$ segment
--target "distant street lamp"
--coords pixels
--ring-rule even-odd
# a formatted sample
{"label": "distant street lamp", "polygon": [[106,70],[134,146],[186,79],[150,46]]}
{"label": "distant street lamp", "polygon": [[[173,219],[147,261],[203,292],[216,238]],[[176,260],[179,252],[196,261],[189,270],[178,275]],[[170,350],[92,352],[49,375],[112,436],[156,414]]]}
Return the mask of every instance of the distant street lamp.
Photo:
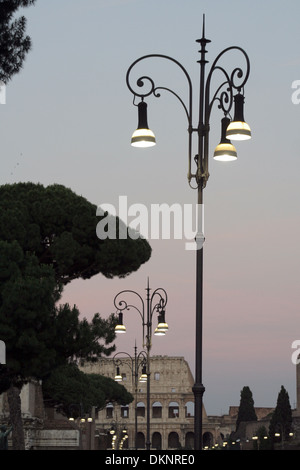
{"label": "distant street lamp", "polygon": [[[113,361],[116,367],[115,381],[121,382],[123,378],[120,371],[120,366],[125,365],[131,369],[135,395],[135,448],[137,451],[137,401],[138,381],[143,382],[147,381],[146,367],[147,361],[147,355],[145,351],[141,351],[137,355],[137,348],[135,344],[134,351],[134,355],[133,357],[126,352],[119,352],[113,357]],[[117,356],[119,355],[126,356],[121,358]],[[142,370],[140,375],[139,373],[140,367]]]}
{"label": "distant street lamp", "polygon": [[111,426],[109,432],[108,432],[110,436],[111,440],[111,448],[114,450],[119,449],[117,450],[122,450],[123,448],[124,443],[128,438],[128,436],[126,426],[119,423],[115,420],[111,421]]}
{"label": "distant street lamp", "polygon": [[[126,80],[127,86],[134,96],[133,102],[138,108],[138,125],[136,131],[132,134],[131,145],[138,147],[148,147],[156,144],[155,134],[149,129],[147,118],[147,105],[144,99],[149,96],[159,97],[161,91],[167,91],[173,94],[183,106],[188,122],[188,184],[199,192],[197,202],[200,208],[203,203],[203,191],[206,186],[209,176],[208,166],[210,118],[213,105],[216,101],[224,116],[221,122],[221,140],[214,152],[214,159],[221,161],[232,161],[237,159],[237,152],[230,140],[245,140],[251,138],[251,131],[244,119],[244,86],[248,79],[250,71],[250,63],[247,55],[243,49],[235,46],[224,49],[213,62],[207,77],[205,77],[206,57],[206,45],[211,41],[205,38],[205,24],[203,16],[203,23],[202,38],[197,40],[201,47],[199,64],[200,68],[199,101],[199,119],[197,127],[193,126],[192,114],[193,108],[192,81],[185,68],[176,60],[169,56],[158,54],[152,54],[144,56],[134,61],[127,71]],[[195,238],[197,251],[196,257],[196,322],[195,383],[193,389],[195,404],[194,437],[194,449],[202,449],[202,408],[203,396],[205,389],[202,383],[202,327],[203,281],[203,245],[205,240],[203,231],[202,218],[198,217],[197,233]],[[140,61],[151,58],[164,59],[170,61],[178,66],[184,74],[187,80],[189,93],[187,105],[172,89],[162,86],[156,86],[152,78],[148,76],[140,76],[134,88],[131,85],[131,71]],[[229,51],[236,51],[241,54],[245,64],[245,74],[241,67],[235,67],[229,74],[220,63],[220,59]],[[194,158],[196,165],[196,170],[193,174],[191,169],[192,155],[192,136],[196,133],[198,139],[197,146],[197,153]],[[215,71],[223,77],[211,99],[210,92],[211,81]],[[233,120],[229,118],[233,105],[235,110]],[[140,98],[140,103],[135,103],[135,98]],[[195,179],[195,187],[190,183]],[[145,84],[149,85],[146,91]]]}
{"label": "distant street lamp", "polygon": [[[123,315],[125,311],[135,310],[139,314],[142,321],[143,343],[143,347],[146,348],[146,364],[147,386],[147,426],[146,449],[149,450],[151,445],[150,438],[150,357],[152,330],[152,318],[154,313],[157,313],[158,317],[158,324],[153,334],[161,336],[164,335],[168,329],[168,326],[165,320],[165,309],[167,302],[167,292],[162,288],[158,288],[150,295],[149,279],[146,290],[147,294],[145,303],[141,295],[132,290],[124,290],[115,295],[114,304],[117,310],[118,318],[118,323],[115,328],[116,333],[126,333],[126,328],[123,322]],[[135,296],[139,301],[139,306],[132,304],[131,299]]]}

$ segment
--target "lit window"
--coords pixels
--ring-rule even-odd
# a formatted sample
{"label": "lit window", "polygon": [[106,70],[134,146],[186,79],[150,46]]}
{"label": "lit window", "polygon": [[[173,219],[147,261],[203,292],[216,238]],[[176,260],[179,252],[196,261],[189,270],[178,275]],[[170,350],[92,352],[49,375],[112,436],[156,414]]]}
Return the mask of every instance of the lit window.
{"label": "lit window", "polygon": [[177,402],[170,402],[169,407],[169,418],[175,418],[179,416],[179,406]]}
{"label": "lit window", "polygon": [[106,407],[106,418],[109,419],[113,418],[113,407],[112,403],[108,403]]}
{"label": "lit window", "polygon": [[124,418],[128,418],[129,416],[129,407],[127,406],[121,406],[121,417]]}
{"label": "lit window", "polygon": [[194,417],[194,402],[190,401],[185,404],[185,417],[187,417],[185,418]]}

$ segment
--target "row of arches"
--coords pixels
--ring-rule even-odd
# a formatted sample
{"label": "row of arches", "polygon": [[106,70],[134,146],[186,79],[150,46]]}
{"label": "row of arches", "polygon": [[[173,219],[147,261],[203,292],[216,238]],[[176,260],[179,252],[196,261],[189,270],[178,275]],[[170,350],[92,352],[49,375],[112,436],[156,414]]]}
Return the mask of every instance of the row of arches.
{"label": "row of arches", "polygon": [[[161,433],[156,431],[152,433],[150,440],[151,444],[151,449],[156,450],[169,449],[176,449],[176,450],[184,448],[184,449],[191,450],[194,448],[194,433],[190,431],[186,432],[183,442],[180,442],[179,434],[175,431],[172,431],[168,434],[165,442],[163,442],[163,438]],[[134,445],[138,449],[146,449],[146,435],[142,432],[138,432],[135,440],[131,442],[127,439],[122,442],[122,449],[128,449]],[[203,448],[210,448],[214,443],[213,436],[211,432],[205,432],[203,435]],[[112,436],[113,435],[109,434],[110,438],[108,441],[108,447],[111,448],[113,447]]]}
{"label": "row of arches", "polygon": [[[194,432],[187,432],[185,435],[185,443],[180,443],[179,437],[178,433],[173,431],[168,434],[168,440],[167,444],[169,449],[180,449],[183,445],[187,449],[193,449],[194,445]],[[162,435],[158,432],[154,432],[152,435],[152,449],[162,450]],[[205,432],[203,435],[203,447],[211,447],[213,443],[213,435],[209,432]],[[145,437],[143,433],[139,432],[137,436],[137,440],[138,448],[145,448]]]}
{"label": "row of arches", "polygon": [[[194,402],[190,401],[186,402],[184,406],[184,411],[180,409],[178,402],[172,401],[168,403],[168,412],[167,414],[168,418],[185,417],[185,418],[194,417]],[[152,404],[151,411],[151,417],[155,419],[156,418],[162,418],[163,412],[163,405],[158,400]],[[141,401],[137,403],[137,417],[146,417],[146,407],[144,402]],[[110,419],[113,418],[113,404],[109,403],[106,408],[106,418]],[[129,406],[121,406],[121,418],[129,418]],[[184,413],[184,416],[180,416],[180,413]]]}
{"label": "row of arches", "polygon": [[[182,448],[182,444],[180,442],[179,436],[177,432],[172,431],[168,434],[167,445],[167,449],[178,449]],[[162,450],[163,447],[162,436],[160,432],[154,432],[151,437],[151,449]],[[137,432],[137,449],[146,449],[146,441],[145,436],[143,432]],[[192,449],[194,442],[194,433],[188,432],[185,436],[185,443],[183,444],[186,449]],[[128,440],[124,447],[124,448],[128,448]]]}

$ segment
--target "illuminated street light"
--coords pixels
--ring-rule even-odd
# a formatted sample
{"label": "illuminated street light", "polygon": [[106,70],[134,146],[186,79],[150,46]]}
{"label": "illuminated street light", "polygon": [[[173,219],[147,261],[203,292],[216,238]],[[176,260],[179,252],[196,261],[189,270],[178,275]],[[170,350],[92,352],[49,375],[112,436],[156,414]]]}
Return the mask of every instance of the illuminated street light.
{"label": "illuminated street light", "polygon": [[[146,357],[147,393],[147,428],[146,449],[149,450],[151,445],[150,438],[150,357],[152,330],[152,321],[154,313],[157,313],[158,317],[158,324],[156,330],[161,333],[165,334],[168,325],[165,322],[165,309],[167,302],[167,292],[162,288],[158,288],[150,295],[149,279],[146,290],[147,295],[145,301],[143,299],[138,293],[132,290],[124,290],[115,295],[114,304],[117,310],[119,321],[115,328],[116,332],[124,332],[123,317],[123,313],[132,310],[138,313],[142,321],[143,346],[146,350]],[[132,303],[132,298],[136,298],[138,301],[138,306]],[[165,331],[159,330],[159,326],[162,326],[162,322],[165,326]]]}
{"label": "illuminated street light", "polygon": [[[126,82],[129,89],[134,96],[133,104],[140,99],[138,106],[139,116],[143,111],[145,119],[147,110],[144,99],[152,95],[157,98],[161,96],[161,91],[169,92],[179,100],[185,112],[188,122],[188,183],[192,188],[197,190],[197,202],[198,206],[203,206],[203,192],[209,178],[208,162],[209,158],[209,138],[211,113],[213,105],[217,103],[219,108],[223,113],[221,141],[217,147],[214,154],[215,159],[228,162],[237,159],[237,152],[230,140],[243,140],[251,138],[251,129],[244,119],[244,87],[248,79],[250,71],[250,64],[248,56],[244,50],[236,46],[226,48],[217,55],[206,77],[205,69],[208,62],[206,58],[206,45],[211,42],[205,36],[205,22],[203,18],[202,38],[196,41],[200,46],[200,76],[198,105],[199,109],[199,119],[197,125],[193,126],[193,97],[192,82],[190,76],[182,64],[170,56],[159,54],[152,54],[146,55],[134,61],[127,71]],[[202,221],[198,220],[198,230],[195,238],[197,250],[196,255],[196,304],[195,341],[195,382],[193,389],[195,404],[194,435],[194,450],[202,449],[202,418],[203,396],[205,389],[202,383],[202,348],[203,326],[203,250],[204,238]],[[146,59],[166,60],[178,66],[186,78],[188,87],[188,98],[187,103],[173,90],[165,86],[157,86],[151,77],[143,75],[132,84],[131,73],[133,69]],[[224,55],[231,52],[238,52],[242,58],[245,66],[245,73],[241,66],[233,67],[229,73],[220,62]],[[137,135],[131,145],[143,146],[150,143],[154,146],[155,138],[151,133],[151,138],[139,138]],[[211,97],[211,83],[215,71],[223,79]],[[193,138],[194,133],[197,137],[197,149],[196,154],[192,156]],[[230,119],[230,112],[234,105],[235,111],[233,120]],[[196,171],[192,172],[192,161],[196,162]],[[144,126],[149,132],[147,120],[144,119]],[[158,328],[155,333],[163,334]]]}

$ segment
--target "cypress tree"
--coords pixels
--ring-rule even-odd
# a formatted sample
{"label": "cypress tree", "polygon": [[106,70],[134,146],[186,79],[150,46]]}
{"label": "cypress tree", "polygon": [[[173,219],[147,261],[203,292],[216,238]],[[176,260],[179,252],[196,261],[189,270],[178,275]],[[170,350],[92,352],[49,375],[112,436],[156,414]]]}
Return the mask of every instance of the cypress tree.
{"label": "cypress tree", "polygon": [[242,390],[241,391],[240,399],[240,403],[237,420],[236,423],[236,430],[238,430],[239,424],[244,421],[257,421],[257,418],[254,407],[254,402],[251,390],[248,386],[244,386]]}
{"label": "cypress tree", "polygon": [[287,440],[291,431],[292,427],[292,413],[291,406],[289,400],[289,396],[284,386],[281,386],[281,389],[278,395],[276,407],[274,411],[270,422],[269,433],[272,440],[274,441],[275,433],[279,433],[281,441]]}

